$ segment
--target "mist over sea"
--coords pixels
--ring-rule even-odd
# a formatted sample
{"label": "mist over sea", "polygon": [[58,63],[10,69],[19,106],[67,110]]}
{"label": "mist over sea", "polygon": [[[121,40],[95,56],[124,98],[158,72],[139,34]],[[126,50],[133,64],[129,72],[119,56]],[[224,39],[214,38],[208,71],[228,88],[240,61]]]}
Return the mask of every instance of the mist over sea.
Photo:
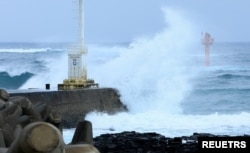
{"label": "mist over sea", "polygon": [[[93,78],[102,87],[110,87],[117,88],[121,95],[122,102],[128,106],[129,113],[119,113],[111,116],[104,114],[94,112],[87,115],[86,119],[91,121],[93,125],[94,137],[103,133],[114,133],[123,131],[156,132],[169,137],[173,136],[190,135],[194,132],[207,132],[215,134],[240,135],[250,133],[250,43],[242,42],[216,42],[211,46],[210,61],[210,66],[205,66],[204,47],[200,42],[200,36],[195,33],[195,27],[181,15],[170,9],[165,9],[164,12],[166,16],[166,28],[162,29],[152,37],[146,37],[136,38],[133,42],[123,43],[117,42],[106,44],[87,44],[89,52],[85,59],[89,78]],[[58,83],[62,83],[63,79],[67,78],[67,46],[70,44],[59,43],[55,44],[33,43],[0,43],[0,87],[9,90],[36,88],[44,89],[46,83],[50,83],[52,90],[56,90]],[[75,129],[64,129],[64,135],[66,142],[69,142]]]}

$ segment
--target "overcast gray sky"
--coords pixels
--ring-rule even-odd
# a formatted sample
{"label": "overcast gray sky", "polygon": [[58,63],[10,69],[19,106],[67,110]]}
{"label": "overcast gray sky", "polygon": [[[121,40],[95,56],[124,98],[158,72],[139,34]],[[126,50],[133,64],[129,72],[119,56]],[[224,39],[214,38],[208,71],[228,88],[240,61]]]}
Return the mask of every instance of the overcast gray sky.
{"label": "overcast gray sky", "polygon": [[[250,0],[161,0],[84,0],[85,6],[85,40],[87,43],[102,42],[130,42],[134,37],[147,36],[151,36],[163,29],[165,25],[164,14],[160,8],[166,6],[170,8],[174,8],[185,12],[185,17],[192,23],[193,23],[199,32],[206,31],[210,32],[216,41],[250,41],[250,22],[249,18],[250,12]],[[74,27],[72,5],[72,0],[0,0],[0,42],[11,42],[15,41],[24,42],[51,42],[71,41],[74,36],[72,30]]]}

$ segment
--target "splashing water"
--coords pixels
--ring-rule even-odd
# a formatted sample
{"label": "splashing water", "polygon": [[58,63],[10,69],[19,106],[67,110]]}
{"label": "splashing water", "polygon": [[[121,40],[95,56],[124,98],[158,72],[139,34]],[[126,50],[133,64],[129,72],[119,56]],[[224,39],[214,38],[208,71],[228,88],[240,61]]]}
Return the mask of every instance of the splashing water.
{"label": "splashing water", "polygon": [[189,89],[188,79],[189,75],[188,61],[187,57],[189,52],[188,47],[190,43],[193,40],[191,26],[188,22],[179,17],[173,10],[163,9],[168,19],[168,26],[161,32],[157,34],[151,39],[145,39],[141,38],[134,41],[128,48],[124,48],[120,55],[116,58],[99,67],[95,72],[94,78],[104,86],[115,86],[121,93],[123,102],[125,102],[129,108],[130,112],[142,112],[154,109],[163,110],[173,113],[176,113],[181,111],[178,105],[186,91]]}
{"label": "splashing water", "polygon": [[[203,52],[199,52],[192,46],[197,40],[195,28],[183,14],[175,9],[163,8],[166,20],[166,27],[159,32],[152,38],[137,38],[127,46],[117,46],[107,47],[92,45],[88,45],[89,49],[89,54],[87,59],[88,67],[88,76],[93,79],[103,87],[112,87],[117,88],[120,92],[122,102],[127,105],[129,112],[112,115],[97,113],[91,113],[87,115],[86,119],[92,121],[95,135],[106,133],[135,130],[141,132],[154,131],[168,136],[189,135],[195,132],[208,132],[218,134],[228,134],[232,135],[236,134],[249,133],[250,122],[249,118],[250,114],[246,112],[242,111],[238,113],[224,114],[215,112],[205,113],[207,115],[195,114],[185,114],[183,110],[182,104],[187,102],[185,98],[192,92],[194,80],[199,76],[214,75],[210,73],[216,67],[207,68],[204,73],[204,67],[196,66],[204,63],[197,63],[197,57],[203,57]],[[20,53],[18,57],[25,57],[25,63],[19,60],[15,60],[9,64],[5,64],[7,59],[0,57],[1,64],[0,70],[5,71],[12,75],[18,75],[27,72],[34,74],[21,88],[25,89],[34,87],[43,88],[45,83],[49,83],[56,88],[57,84],[62,82],[67,76],[67,55],[66,50],[58,52],[44,50],[47,52],[38,52]],[[202,107],[218,107],[207,103]],[[197,107],[190,99],[190,107]],[[197,99],[195,100],[205,102],[206,100]],[[109,130],[114,128],[114,131]]]}
{"label": "splashing water", "polygon": [[[96,73],[94,78],[104,86],[114,86],[120,91],[122,100],[128,107],[130,113],[123,113],[112,116],[97,114],[93,113],[88,115],[87,119],[91,120],[96,128],[106,129],[114,127],[116,129],[129,130],[142,129],[144,130],[151,129],[167,128],[166,124],[170,122],[178,122],[175,118],[180,116],[182,111],[180,104],[187,92],[191,89],[190,78],[194,73],[192,69],[192,61],[191,56],[189,56],[191,44],[194,42],[194,34],[193,26],[179,14],[175,10],[164,8],[163,11],[165,13],[167,27],[158,33],[152,38],[140,38],[131,43],[128,48],[124,48],[120,55],[116,58],[99,67],[95,71]],[[167,123],[162,123],[167,120]]]}
{"label": "splashing water", "polygon": [[94,136],[99,134],[134,130],[143,132],[152,131],[160,133],[167,136],[172,136],[189,135],[195,132],[208,132],[218,134],[224,134],[235,135],[249,132],[246,128],[250,126],[249,118],[250,114],[244,112],[237,114],[219,114],[215,112],[208,115],[187,115],[183,114],[181,104],[186,96],[192,89],[192,78],[196,76],[200,71],[200,67],[194,67],[197,60],[195,57],[190,55],[193,48],[195,32],[194,27],[179,11],[167,8],[163,8],[166,18],[166,28],[159,32],[152,38],[148,39],[144,38],[137,39],[127,48],[120,49],[120,55],[95,69],[94,78],[104,86],[112,86],[118,88],[121,94],[122,101],[129,107],[129,113],[121,113],[111,116],[106,114],[94,113],[88,114],[86,119],[92,121],[94,129]]}

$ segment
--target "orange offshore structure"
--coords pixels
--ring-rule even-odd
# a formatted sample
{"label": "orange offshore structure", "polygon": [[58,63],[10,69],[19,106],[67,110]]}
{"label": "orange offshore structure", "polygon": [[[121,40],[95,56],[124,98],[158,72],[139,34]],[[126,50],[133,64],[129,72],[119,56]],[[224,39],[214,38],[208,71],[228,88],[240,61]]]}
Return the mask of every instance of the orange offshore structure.
{"label": "orange offshore structure", "polygon": [[202,43],[205,47],[205,65],[208,66],[209,66],[210,60],[209,61],[210,47],[209,49],[210,45],[214,42],[214,40],[209,33],[206,32],[203,39],[202,38]]}

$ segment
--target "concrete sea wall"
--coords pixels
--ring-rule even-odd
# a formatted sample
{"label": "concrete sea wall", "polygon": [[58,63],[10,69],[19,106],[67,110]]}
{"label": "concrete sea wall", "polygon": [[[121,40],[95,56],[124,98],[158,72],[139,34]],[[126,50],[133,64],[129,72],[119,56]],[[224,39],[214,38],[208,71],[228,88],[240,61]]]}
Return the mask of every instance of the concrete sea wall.
{"label": "concrete sea wall", "polygon": [[121,102],[119,93],[116,89],[110,88],[87,88],[89,89],[73,90],[69,90],[51,91],[45,90],[47,91],[29,91],[25,92],[23,91],[13,92],[9,92],[9,97],[18,96],[23,96],[28,98],[34,104],[38,102],[44,102],[48,104],[54,112],[58,113],[62,116],[63,120],[63,126],[66,128],[75,127],[78,121],[83,120],[87,113],[95,111],[98,112],[102,112],[112,114],[123,111],[127,111],[126,106]]}

